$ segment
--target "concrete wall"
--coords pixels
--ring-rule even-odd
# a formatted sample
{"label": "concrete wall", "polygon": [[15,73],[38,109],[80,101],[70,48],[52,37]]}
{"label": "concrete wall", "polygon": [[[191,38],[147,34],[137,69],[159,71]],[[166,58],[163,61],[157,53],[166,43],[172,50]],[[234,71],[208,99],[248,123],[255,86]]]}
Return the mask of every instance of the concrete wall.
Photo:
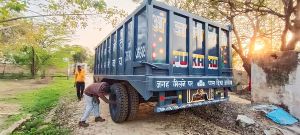
{"label": "concrete wall", "polygon": [[300,119],[300,64],[299,62],[300,56],[298,52],[291,51],[289,52],[280,52],[271,54],[267,54],[259,57],[254,58],[252,65],[252,75],[251,79],[252,87],[251,95],[254,102],[266,102],[286,107],[290,112],[291,114]]}
{"label": "concrete wall", "polygon": [[245,71],[237,70],[234,69],[233,72],[233,80],[235,85],[237,85],[236,88],[237,91],[243,90],[248,87],[249,83],[249,78],[246,72]]}

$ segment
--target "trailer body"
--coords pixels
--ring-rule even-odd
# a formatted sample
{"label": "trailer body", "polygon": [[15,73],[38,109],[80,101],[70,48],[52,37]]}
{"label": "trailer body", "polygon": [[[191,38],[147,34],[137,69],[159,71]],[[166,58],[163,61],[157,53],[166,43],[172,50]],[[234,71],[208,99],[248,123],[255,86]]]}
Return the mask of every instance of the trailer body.
{"label": "trailer body", "polygon": [[154,112],[161,112],[222,102],[228,100],[227,89],[233,86],[232,76],[231,41],[230,26],[225,26],[167,5],[163,3],[149,0],[144,2],[118,26],[96,47],[95,52],[94,82],[106,81],[112,84],[123,82],[132,86],[146,102],[153,100],[158,102]]}

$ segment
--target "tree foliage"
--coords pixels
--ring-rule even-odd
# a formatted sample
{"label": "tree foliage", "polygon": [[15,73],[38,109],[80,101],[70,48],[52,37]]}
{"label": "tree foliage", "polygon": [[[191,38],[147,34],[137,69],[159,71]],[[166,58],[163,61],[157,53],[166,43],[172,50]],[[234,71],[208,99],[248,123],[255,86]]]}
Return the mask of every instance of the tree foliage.
{"label": "tree foliage", "polygon": [[[28,67],[32,76],[36,76],[39,71],[43,71],[50,67],[62,68],[66,68],[68,64],[64,59],[74,59],[75,62],[84,62],[89,56],[85,50],[79,46],[72,46],[66,45],[69,39],[69,36],[79,27],[86,27],[88,23],[88,20],[95,18],[102,18],[102,20],[109,22],[114,25],[123,17],[127,14],[125,12],[114,7],[112,8],[108,8],[103,0],[49,0],[45,1],[29,0],[0,0],[0,62],[8,62]],[[71,52],[75,52],[74,58]]]}
{"label": "tree foliage", "polygon": [[72,55],[73,61],[75,63],[81,63],[85,62],[88,58],[88,55],[86,50],[82,49],[80,50],[76,52],[74,52],[76,53]]}
{"label": "tree foliage", "polygon": [[[264,53],[276,49],[281,48],[281,50],[295,50],[295,41],[300,41],[295,37],[299,37],[297,23],[300,18],[300,4],[300,0],[277,0],[273,1],[269,0],[246,0],[244,1],[236,0],[170,0],[164,0],[167,4],[171,5],[206,18],[219,22],[231,25],[233,30],[234,38],[232,46],[235,52],[242,60],[244,69],[245,69],[250,77],[251,73],[251,60],[254,55],[258,53],[255,49],[258,42],[264,42],[264,49],[259,53]],[[293,39],[286,44],[286,35],[287,31],[293,32]]]}

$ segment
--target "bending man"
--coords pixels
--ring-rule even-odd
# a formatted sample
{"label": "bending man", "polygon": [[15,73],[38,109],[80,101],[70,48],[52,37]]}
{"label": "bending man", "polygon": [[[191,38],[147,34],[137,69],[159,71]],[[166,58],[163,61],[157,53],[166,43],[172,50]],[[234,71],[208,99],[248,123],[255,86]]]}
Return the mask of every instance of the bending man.
{"label": "bending man", "polygon": [[95,122],[102,122],[106,120],[100,117],[99,105],[100,103],[99,96],[104,102],[109,103],[115,103],[114,101],[110,101],[104,96],[109,93],[110,88],[108,83],[104,82],[100,82],[102,83],[95,83],[90,85],[85,89],[84,94],[85,106],[85,110],[83,115],[79,123],[79,126],[84,127],[86,127],[90,125],[86,123],[86,121],[88,118],[90,113],[93,111],[95,118]]}

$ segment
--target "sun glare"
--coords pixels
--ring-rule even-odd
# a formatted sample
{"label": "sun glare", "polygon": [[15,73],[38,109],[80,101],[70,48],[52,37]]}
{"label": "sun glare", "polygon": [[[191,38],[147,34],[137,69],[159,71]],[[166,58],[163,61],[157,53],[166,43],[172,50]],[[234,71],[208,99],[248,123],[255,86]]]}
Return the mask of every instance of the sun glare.
{"label": "sun glare", "polygon": [[255,44],[254,51],[259,51],[263,49],[264,47],[264,45],[262,41],[257,41]]}
{"label": "sun glare", "polygon": [[287,42],[291,40],[293,35],[290,31],[288,31],[286,37]]}

